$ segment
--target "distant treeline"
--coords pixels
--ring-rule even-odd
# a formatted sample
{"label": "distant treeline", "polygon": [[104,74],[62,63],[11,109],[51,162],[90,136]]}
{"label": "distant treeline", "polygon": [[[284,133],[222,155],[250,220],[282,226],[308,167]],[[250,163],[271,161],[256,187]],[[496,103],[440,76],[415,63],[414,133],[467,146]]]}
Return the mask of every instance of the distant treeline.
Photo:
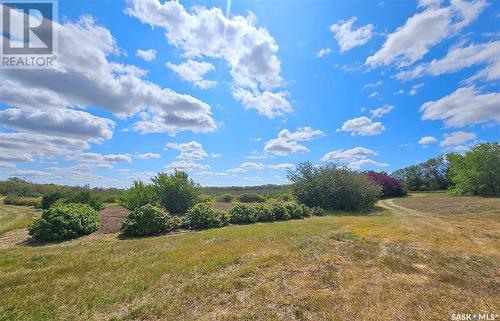
{"label": "distant treeline", "polygon": [[401,181],[407,190],[412,191],[425,191],[450,190],[459,194],[489,196],[500,196],[500,145],[496,142],[490,143],[481,143],[476,145],[463,155],[456,153],[450,153],[434,158],[422,163],[397,170],[391,175]]}
{"label": "distant treeline", "polygon": [[233,194],[238,195],[251,193],[262,194],[286,193],[291,192],[291,185],[282,184],[284,185],[266,184],[268,185],[252,186],[239,186],[217,187],[203,187],[204,192],[209,195]]}
{"label": "distant treeline", "polygon": [[115,197],[123,193],[124,190],[115,188],[91,188],[88,186],[71,186],[52,184],[42,184],[34,183],[15,177],[7,179],[6,181],[0,181],[0,195],[11,195],[23,197],[37,197],[46,194],[58,192],[64,194],[72,194],[83,191],[89,191],[93,194],[105,197]]}

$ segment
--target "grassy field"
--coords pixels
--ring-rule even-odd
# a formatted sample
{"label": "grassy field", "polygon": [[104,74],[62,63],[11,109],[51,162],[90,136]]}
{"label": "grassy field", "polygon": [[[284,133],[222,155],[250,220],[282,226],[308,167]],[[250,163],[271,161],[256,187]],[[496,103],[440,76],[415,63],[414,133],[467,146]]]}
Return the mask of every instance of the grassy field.
{"label": "grassy field", "polygon": [[324,217],[292,221],[229,227],[204,231],[138,239],[121,239],[115,234],[96,234],[73,241],[43,246],[13,246],[0,252],[0,320],[450,320],[452,313],[500,313],[500,199],[453,197],[442,194],[422,194],[418,196],[380,202],[380,210],[367,215],[348,215],[340,213]]}
{"label": "grassy field", "polygon": [[0,197],[0,236],[10,231],[27,227],[31,222],[40,212],[31,207],[24,207],[5,205],[3,203],[3,198],[5,197]]}

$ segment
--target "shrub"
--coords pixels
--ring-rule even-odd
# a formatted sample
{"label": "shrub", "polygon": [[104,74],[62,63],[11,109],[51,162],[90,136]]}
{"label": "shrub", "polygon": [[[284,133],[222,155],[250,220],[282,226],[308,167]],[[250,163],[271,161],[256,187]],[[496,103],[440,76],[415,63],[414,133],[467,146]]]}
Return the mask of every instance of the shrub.
{"label": "shrub", "polygon": [[275,219],[274,213],[272,207],[269,205],[260,203],[254,206],[254,209],[256,213],[258,220],[266,222],[270,221],[274,221]]}
{"label": "shrub", "polygon": [[458,154],[454,154],[449,156],[451,164],[451,181],[455,184],[454,189],[458,193],[463,194],[487,196],[500,196],[500,144],[495,142],[493,143],[482,143],[475,146],[463,156]]}
{"label": "shrub", "polygon": [[288,208],[283,204],[274,204],[271,206],[273,214],[276,220],[288,220],[290,219],[290,215],[288,211]]}
{"label": "shrub", "polygon": [[184,213],[198,202],[201,192],[201,188],[188,177],[187,173],[180,171],[176,171],[172,174],[160,173],[154,178],[152,180],[156,196],[157,196],[159,204],[170,212],[175,213]]}
{"label": "shrub", "polygon": [[311,208],[310,211],[311,215],[316,216],[324,216],[326,214],[324,209],[318,206]]}
{"label": "shrub", "polygon": [[4,204],[8,205],[23,206],[27,206],[40,207],[40,199],[36,197],[23,197],[8,195],[10,196],[5,197],[4,200]]}
{"label": "shrub", "polygon": [[81,190],[83,191],[76,192],[68,195],[56,201],[55,203],[70,204],[76,203],[77,204],[84,204],[88,205],[93,208],[97,211],[100,211],[104,206],[103,201],[96,195],[91,194],[91,192],[87,190]]}
{"label": "shrub", "polygon": [[238,224],[244,224],[253,223],[257,222],[258,218],[255,208],[244,204],[238,204],[229,211],[231,223]]}
{"label": "shrub", "polygon": [[254,193],[246,193],[239,196],[239,201],[243,203],[260,202],[258,203],[264,202],[266,201],[265,197],[262,195]]}
{"label": "shrub", "polygon": [[216,197],[215,199],[220,202],[222,202],[231,203],[236,197],[234,195],[230,194],[225,194],[217,196]]}
{"label": "shrub", "polygon": [[382,188],[382,197],[395,197],[405,195],[405,192],[400,182],[395,178],[391,176],[384,172],[367,171],[365,174],[369,180],[378,185]]}
{"label": "shrub", "polygon": [[29,227],[29,233],[36,241],[48,241],[65,240],[92,233],[98,229],[100,224],[100,216],[98,212],[90,206],[83,204],[65,204],[59,206],[53,207],[43,212],[41,217],[33,222]]}
{"label": "shrub", "polygon": [[63,198],[64,194],[60,192],[53,192],[49,193],[45,193],[42,197],[41,202],[41,208],[44,209],[48,209],[58,200],[62,198]]}
{"label": "shrub", "polygon": [[208,204],[204,203],[199,203],[194,206],[187,211],[186,216],[186,220],[189,227],[193,229],[204,229],[221,227],[227,225],[229,221],[229,217],[228,213],[221,211],[212,209]]}
{"label": "shrub", "polygon": [[172,216],[173,230],[182,229],[188,229],[189,227],[189,223],[186,218],[185,216]]}
{"label": "shrub", "polygon": [[367,210],[371,208],[379,198],[381,193],[381,188],[369,180],[365,175],[354,172],[347,168],[340,168],[333,164],[322,164],[315,166],[309,162],[298,164],[296,171],[290,172],[288,177],[293,184],[292,187],[297,200],[301,203],[311,207],[319,206],[323,208],[352,211],[363,210]]}
{"label": "shrub", "polygon": [[287,203],[283,205],[286,207],[286,208],[291,219],[298,219],[302,218],[306,216],[306,211],[307,207],[306,207],[302,204]]}
{"label": "shrub", "polygon": [[157,201],[156,194],[152,185],[147,185],[139,181],[134,181],[133,186],[126,190],[118,199],[119,204],[130,210],[134,210],[148,204],[154,205]]}
{"label": "shrub", "polygon": [[130,212],[126,219],[123,221],[121,229],[124,235],[131,236],[146,236],[163,234],[173,230],[176,222],[172,218],[167,212],[150,204],[147,204]]}

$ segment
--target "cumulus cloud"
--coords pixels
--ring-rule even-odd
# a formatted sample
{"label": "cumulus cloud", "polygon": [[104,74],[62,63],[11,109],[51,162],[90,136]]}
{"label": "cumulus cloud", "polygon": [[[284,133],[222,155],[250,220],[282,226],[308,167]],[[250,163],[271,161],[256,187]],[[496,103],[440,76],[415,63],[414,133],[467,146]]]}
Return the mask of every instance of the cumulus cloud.
{"label": "cumulus cloud", "polygon": [[317,54],[317,57],[320,58],[330,55],[332,52],[333,51],[329,48],[325,48],[321,49]]}
{"label": "cumulus cloud", "polygon": [[178,1],[167,1],[162,3],[158,0],[129,0],[126,13],[153,27],[162,27],[166,32],[167,41],[172,45],[183,50],[183,55],[189,58],[197,57],[222,58],[228,64],[233,80],[233,96],[246,108],[251,108],[268,117],[273,117],[285,114],[293,111],[287,99],[288,93],[279,89],[283,84],[281,74],[281,64],[277,56],[278,46],[275,40],[265,28],[255,28],[255,16],[251,13],[245,17],[239,15],[228,17],[218,8],[209,9],[201,6],[197,6],[188,11]]}
{"label": "cumulus cloud", "polygon": [[161,158],[161,155],[157,153],[145,153],[141,154],[138,154],[137,157],[141,159],[156,159]]}
{"label": "cumulus cloud", "polygon": [[337,129],[337,132],[350,132],[352,136],[360,135],[361,136],[369,136],[378,135],[385,131],[385,127],[383,126],[381,122],[373,122],[370,118],[362,116],[364,117],[360,117],[348,120],[343,124],[341,128]]}
{"label": "cumulus cloud", "polygon": [[295,165],[290,163],[282,163],[278,164],[268,165],[269,168],[275,170],[285,170],[294,169],[295,167]]}
{"label": "cumulus cloud", "polygon": [[156,58],[156,53],[157,53],[155,49],[151,49],[145,50],[138,49],[136,52],[136,56],[137,56],[149,62],[155,60]]}
{"label": "cumulus cloud", "polygon": [[408,19],[404,25],[400,27],[394,32],[388,35],[386,40],[381,49],[371,56],[367,58],[366,64],[373,66],[387,65],[394,63],[401,67],[410,65],[424,57],[430,49],[445,39],[453,35],[476,19],[482,11],[487,5],[486,0],[477,0],[469,2],[461,0],[453,0],[448,7],[440,7],[438,1],[425,1],[421,2],[425,8],[425,10],[416,14]]}
{"label": "cumulus cloud", "polygon": [[478,72],[473,78],[484,78],[488,80],[495,80],[500,79],[500,41],[493,41],[488,43],[478,44],[472,44],[466,47],[460,46],[451,47],[446,56],[440,59],[434,59],[428,63],[421,64],[410,70],[402,71],[395,76],[399,79],[406,80],[414,79],[426,75],[437,76],[442,74],[451,73],[477,65],[487,65],[484,69]]}
{"label": "cumulus cloud", "polygon": [[457,89],[455,92],[436,101],[430,101],[423,104],[419,110],[423,113],[422,120],[442,120],[446,126],[451,127],[463,127],[463,126],[489,122],[500,122],[500,93],[491,93],[481,94],[477,88],[472,86]]}
{"label": "cumulus cloud", "polygon": [[227,170],[225,171],[228,173],[234,174],[239,173],[244,173],[250,170],[263,170],[266,166],[262,163],[248,162],[244,162],[238,166]]}
{"label": "cumulus cloud", "polygon": [[96,142],[101,142],[111,138],[114,132],[115,122],[105,118],[98,117],[82,111],[67,109],[41,110],[31,109],[8,108],[4,110],[0,111],[0,123],[7,128],[53,136],[58,136],[81,139]]}
{"label": "cumulus cloud", "polygon": [[375,166],[379,167],[388,166],[388,164],[375,161],[368,157],[377,156],[377,153],[367,148],[361,147],[354,147],[356,148],[348,149],[344,150],[344,149],[337,150],[330,152],[323,156],[321,160],[330,162],[346,164],[349,167],[356,170],[362,167],[371,166]]}
{"label": "cumulus cloud", "polygon": [[190,59],[185,62],[181,64],[176,65],[169,62],[166,63],[166,66],[181,77],[182,79],[191,83],[196,87],[202,89],[206,89],[214,87],[217,84],[216,81],[206,80],[204,78],[205,74],[216,69],[213,64],[206,62],[195,61]]}
{"label": "cumulus cloud", "polygon": [[418,142],[418,144],[423,145],[427,145],[435,143],[438,141],[435,137],[431,136],[423,136]]}
{"label": "cumulus cloud", "polygon": [[209,169],[210,167],[209,165],[197,163],[189,160],[189,161],[182,160],[180,161],[176,161],[169,164],[165,166],[166,169],[173,170],[178,170],[190,172],[194,172],[205,171]]}
{"label": "cumulus cloud", "polygon": [[[0,101],[6,105],[23,109],[64,109],[68,106],[82,108],[90,106],[106,110],[121,118],[140,114],[141,120],[135,123],[134,129],[143,132],[166,132],[173,135],[179,131],[188,130],[199,132],[207,132],[215,130],[217,126],[212,117],[209,105],[191,96],[179,94],[169,88],[163,88],[152,82],[142,79],[146,72],[135,66],[112,63],[108,60],[109,56],[120,54],[120,50],[109,30],[96,24],[93,19],[87,16],[76,22],[67,22],[63,24],[53,23],[59,37],[59,52],[57,68],[45,70],[0,70]],[[83,117],[90,118],[87,114],[79,113]],[[74,116],[76,112],[66,111]],[[64,126],[59,124],[59,129]]]}
{"label": "cumulus cloud", "polygon": [[190,141],[192,142],[176,144],[178,143],[167,143],[166,148],[177,150],[181,152],[177,157],[181,159],[200,160],[209,157],[207,153],[204,149],[201,143],[194,141]]}
{"label": "cumulus cloud", "polygon": [[370,111],[371,115],[376,118],[380,117],[390,112],[395,108],[393,107],[395,106],[386,104],[387,105],[382,106],[382,107],[371,110]]}
{"label": "cumulus cloud", "polygon": [[440,146],[445,147],[461,145],[468,143],[477,139],[477,135],[472,132],[458,131],[450,134],[446,134],[444,135],[444,139],[440,144]]}
{"label": "cumulus cloud", "polygon": [[65,157],[66,160],[70,160],[85,165],[89,168],[95,167],[104,168],[112,168],[114,163],[131,163],[132,159],[129,155],[125,154],[102,154],[91,152],[81,153],[83,152],[75,152]]}
{"label": "cumulus cloud", "polygon": [[353,28],[353,24],[357,19],[355,16],[346,21],[340,21],[330,26],[330,31],[333,32],[340,48],[340,51],[343,52],[347,51],[355,47],[363,45],[367,43],[371,38],[374,27],[371,23],[358,28]]}
{"label": "cumulus cloud", "polygon": [[424,83],[418,83],[420,84],[413,85],[409,92],[409,95],[412,96],[416,95],[418,90],[424,86]]}
{"label": "cumulus cloud", "polygon": [[297,142],[304,141],[309,141],[314,138],[321,137],[325,135],[321,130],[315,130],[310,127],[302,127],[297,129],[294,133],[287,129],[280,131],[277,138],[269,140],[265,145],[264,151],[273,155],[280,156],[286,156],[290,154],[299,153],[305,153],[309,151],[309,150],[306,146],[298,144]]}

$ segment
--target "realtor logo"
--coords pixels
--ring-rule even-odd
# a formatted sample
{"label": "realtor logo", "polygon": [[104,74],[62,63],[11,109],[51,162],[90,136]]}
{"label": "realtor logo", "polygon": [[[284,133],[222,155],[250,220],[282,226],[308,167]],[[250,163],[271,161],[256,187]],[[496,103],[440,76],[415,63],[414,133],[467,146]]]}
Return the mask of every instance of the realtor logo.
{"label": "realtor logo", "polygon": [[2,19],[1,28],[2,39],[1,66],[3,68],[17,69],[42,68],[52,68],[55,61],[55,57],[57,41],[55,34],[54,22],[56,17],[56,3],[52,1],[1,1],[1,15]]}

